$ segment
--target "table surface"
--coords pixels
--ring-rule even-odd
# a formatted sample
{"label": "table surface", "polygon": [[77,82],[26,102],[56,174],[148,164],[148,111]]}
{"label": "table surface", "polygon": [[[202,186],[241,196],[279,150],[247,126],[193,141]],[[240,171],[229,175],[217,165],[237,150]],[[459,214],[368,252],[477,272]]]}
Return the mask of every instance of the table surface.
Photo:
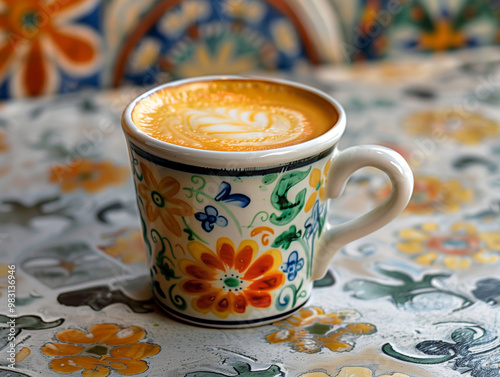
{"label": "table surface", "polygon": [[[381,144],[395,149],[407,158],[416,175],[414,195],[406,211],[388,226],[343,248],[335,257],[327,276],[318,282],[306,307],[288,319],[252,329],[216,330],[183,324],[167,317],[152,303],[126,146],[120,128],[120,113],[127,102],[145,88],[124,88],[115,91],[79,93],[52,98],[12,101],[0,106],[0,376],[177,376],[202,377],[225,376],[383,377],[464,376],[485,377],[500,376],[499,306],[500,302],[500,60],[491,53],[462,54],[389,63],[298,72],[290,77],[329,92],[345,106],[349,124],[340,148],[358,144]],[[383,199],[389,187],[385,176],[367,167],[354,174],[341,198],[330,203],[329,219],[337,224],[365,212]],[[8,360],[15,342],[15,364]],[[15,281],[15,302],[10,300]]]}

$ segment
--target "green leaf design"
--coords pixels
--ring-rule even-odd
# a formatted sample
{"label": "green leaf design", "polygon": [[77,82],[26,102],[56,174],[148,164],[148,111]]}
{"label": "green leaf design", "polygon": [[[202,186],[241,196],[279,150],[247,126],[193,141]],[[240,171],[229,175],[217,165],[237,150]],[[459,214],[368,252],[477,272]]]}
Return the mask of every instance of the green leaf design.
{"label": "green leaf design", "polygon": [[171,279],[179,279],[181,276],[177,276],[175,271],[173,268],[174,264],[170,258],[165,255],[166,249],[165,240],[169,246],[172,257],[176,260],[173,250],[172,246],[170,242],[167,238],[161,236],[156,229],[151,229],[151,238],[155,244],[159,242],[161,245],[161,249],[158,253],[156,259],[156,265],[161,273],[165,278],[168,282]]}
{"label": "green leaf design", "polygon": [[277,179],[278,175],[277,173],[274,173],[266,175],[262,178],[262,182],[264,185],[268,185],[272,183]]}
{"label": "green leaf design", "polygon": [[276,225],[285,225],[292,221],[300,212],[303,208],[305,204],[305,198],[307,190],[306,188],[299,191],[292,202],[288,199],[288,193],[291,188],[303,180],[307,177],[312,167],[305,171],[297,171],[289,172],[282,176],[278,182],[271,196],[271,203],[275,209],[281,211],[281,214],[272,213],[270,217],[271,222]]}
{"label": "green leaf design", "polygon": [[285,250],[288,250],[292,242],[301,238],[302,232],[301,230],[297,231],[297,229],[295,225],[291,225],[289,229],[280,234],[274,241],[271,246],[276,248],[280,247]]}
{"label": "green leaf design", "polygon": [[250,365],[246,363],[236,363],[232,365],[232,366],[237,374],[236,375],[232,374],[231,375],[220,373],[206,371],[198,372],[194,372],[186,374],[185,377],[228,377],[233,376],[248,377],[278,377],[284,375],[279,366],[273,364],[265,370],[252,371]]}
{"label": "green leaf design", "polygon": [[409,356],[401,353],[395,350],[390,343],[387,343],[382,346],[382,351],[389,356],[393,357],[399,360],[404,361],[421,364],[437,364],[445,362],[450,360],[454,358],[456,354],[435,358],[425,358]]}
{"label": "green leaf design", "polygon": [[390,297],[396,305],[403,305],[412,301],[416,296],[427,294],[438,293],[456,297],[462,300],[462,306],[453,310],[456,311],[470,306],[474,303],[467,297],[455,292],[440,288],[433,283],[435,279],[449,278],[450,274],[426,274],[420,280],[416,280],[409,275],[401,271],[390,270],[378,267],[378,270],[383,274],[393,279],[398,280],[402,284],[389,284],[363,279],[357,279],[349,282],[344,285],[344,291],[353,291],[353,296],[357,298],[366,300],[384,297]]}

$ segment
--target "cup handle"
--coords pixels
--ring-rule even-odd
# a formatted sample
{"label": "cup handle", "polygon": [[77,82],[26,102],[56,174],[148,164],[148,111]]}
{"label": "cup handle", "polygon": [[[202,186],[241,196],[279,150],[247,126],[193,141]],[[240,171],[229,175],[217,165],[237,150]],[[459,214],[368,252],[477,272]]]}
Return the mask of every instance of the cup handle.
{"label": "cup handle", "polygon": [[371,233],[390,222],[402,212],[410,200],[413,190],[413,173],[404,158],[391,149],[375,145],[362,145],[348,148],[337,153],[333,159],[327,176],[326,191],[328,198],[337,198],[343,193],[348,179],[354,172],[363,167],[376,167],[388,175],[392,184],[390,196],[374,209],[361,216],[338,225],[327,224],[319,240],[318,251],[314,259],[312,276],[313,280],[321,279],[325,274],[333,256],[342,246]]}

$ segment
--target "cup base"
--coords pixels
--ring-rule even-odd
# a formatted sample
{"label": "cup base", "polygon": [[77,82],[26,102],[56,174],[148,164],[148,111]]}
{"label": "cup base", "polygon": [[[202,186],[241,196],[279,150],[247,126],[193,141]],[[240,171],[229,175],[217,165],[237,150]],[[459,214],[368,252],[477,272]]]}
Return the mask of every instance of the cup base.
{"label": "cup base", "polygon": [[240,320],[215,320],[198,318],[186,315],[166,306],[153,294],[154,299],[157,305],[169,316],[181,322],[188,324],[205,327],[231,329],[256,327],[269,324],[283,319],[292,315],[302,308],[309,300],[310,296],[301,304],[292,310],[272,316],[263,318]]}

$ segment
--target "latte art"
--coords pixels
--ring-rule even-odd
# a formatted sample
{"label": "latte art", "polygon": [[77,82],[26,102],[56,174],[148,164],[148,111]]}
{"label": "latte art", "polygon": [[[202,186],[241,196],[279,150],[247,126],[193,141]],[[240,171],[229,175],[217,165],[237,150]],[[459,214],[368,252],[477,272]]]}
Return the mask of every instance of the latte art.
{"label": "latte art", "polygon": [[273,146],[277,140],[283,143],[292,142],[306,132],[303,126],[306,122],[305,118],[299,113],[289,109],[271,108],[265,107],[257,108],[253,109],[228,107],[220,107],[204,109],[183,109],[166,118],[161,128],[175,133],[175,139],[185,139],[198,142],[201,146],[206,139],[217,140],[227,147],[232,146],[236,147],[240,146],[253,147]]}
{"label": "latte art", "polygon": [[221,80],[203,83],[189,84],[161,90],[140,101],[134,109],[132,116],[135,124],[145,133],[157,139],[178,145],[192,148],[227,151],[243,151],[269,149],[298,144],[313,138],[327,131],[336,122],[338,114],[321,110],[322,102],[315,104],[305,94],[299,96],[301,90],[263,81],[254,82],[234,80],[226,82]]}

